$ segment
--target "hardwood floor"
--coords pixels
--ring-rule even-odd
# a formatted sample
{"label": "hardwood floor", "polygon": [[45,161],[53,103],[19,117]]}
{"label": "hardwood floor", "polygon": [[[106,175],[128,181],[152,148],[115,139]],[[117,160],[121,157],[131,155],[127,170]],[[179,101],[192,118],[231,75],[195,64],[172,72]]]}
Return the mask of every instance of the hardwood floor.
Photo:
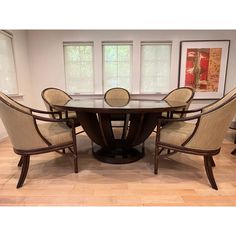
{"label": "hardwood floor", "polygon": [[68,205],[110,206],[114,205],[123,206],[137,206],[141,205],[150,206],[158,205],[171,206],[215,206],[236,205],[236,157],[230,154],[235,147],[233,143],[234,133],[230,130],[225,140],[220,154],[215,157],[216,166],[214,169],[215,178],[219,188],[217,192],[210,187],[204,168],[203,158],[199,156],[180,154],[173,155],[170,159],[164,159],[160,160],[160,167],[158,176],[153,174],[154,135],[146,141],[146,157],[137,162],[123,165],[114,165],[102,163],[93,158],[91,151],[91,143],[87,136],[84,134],[78,136],[78,145],[80,157],[79,162],[79,174],[73,173],[73,166],[70,154],[62,155],[55,152],[47,154],[32,156],[28,175],[23,187],[19,189],[15,189],[20,173],[20,169],[17,165],[19,158],[13,151],[9,140],[0,143],[0,205]]}

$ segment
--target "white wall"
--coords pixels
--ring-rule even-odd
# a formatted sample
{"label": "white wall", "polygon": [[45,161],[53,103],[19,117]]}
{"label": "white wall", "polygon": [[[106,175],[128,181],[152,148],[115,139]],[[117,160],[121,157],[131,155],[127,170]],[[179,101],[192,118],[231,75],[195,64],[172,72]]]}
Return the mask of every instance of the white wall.
{"label": "white wall", "polygon": [[[28,105],[32,106],[31,105],[35,104],[32,99],[33,99],[33,94],[31,90],[32,88],[30,77],[29,64],[28,53],[27,32],[25,31],[11,31],[13,34],[13,43],[14,51],[16,66],[17,77],[19,90],[19,93],[23,95],[16,98],[15,99],[19,102]],[[1,120],[0,121],[0,140],[5,137],[7,136],[7,134]]]}
{"label": "white wall", "polygon": [[[236,31],[214,31],[204,30],[200,31],[176,30],[116,30],[70,30],[40,31],[28,31],[30,65],[32,80],[33,90],[35,97],[35,105],[44,108],[40,94],[44,88],[52,86],[65,89],[64,67],[63,54],[63,41],[94,41],[95,59],[95,83],[97,83],[95,92],[98,93],[103,90],[98,85],[102,78],[102,71],[101,42],[103,41],[126,40],[133,41],[133,50],[134,54],[133,69],[133,78],[138,79],[140,75],[140,68],[138,59],[140,51],[139,46],[141,41],[172,41],[171,89],[176,88],[178,83],[179,49],[181,39],[182,40],[203,40],[226,39],[231,40],[226,87],[226,92],[236,86]],[[200,106],[212,102],[208,100],[209,101],[194,101],[195,106]],[[137,84],[133,83],[134,88],[132,92],[137,93]]]}

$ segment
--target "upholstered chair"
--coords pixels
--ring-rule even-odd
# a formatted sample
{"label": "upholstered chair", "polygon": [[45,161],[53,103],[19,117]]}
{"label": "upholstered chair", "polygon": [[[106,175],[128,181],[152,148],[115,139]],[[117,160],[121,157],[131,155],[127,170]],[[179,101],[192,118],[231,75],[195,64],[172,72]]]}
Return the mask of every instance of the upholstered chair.
{"label": "upholstered chair", "polygon": [[127,103],[128,103],[130,99],[130,95],[128,91],[127,90],[123,88],[115,87],[116,88],[112,88],[108,90],[107,90],[104,96],[104,98],[108,103],[112,104],[113,100],[114,100],[115,103],[118,98],[118,100],[122,100]]}
{"label": "upholstered chair", "polygon": [[[63,105],[67,102],[72,99],[72,97],[62,90],[57,88],[45,88],[41,93],[42,98],[45,104],[47,111],[58,111],[52,106],[55,105]],[[61,115],[63,119],[64,118],[72,118],[76,119],[77,126],[78,125],[80,125],[77,119],[76,114],[75,112],[71,111],[62,111]],[[52,114],[51,117],[54,118],[61,118],[57,115],[59,114]]]}
{"label": "upholstered chair", "polygon": [[[218,189],[213,175],[212,166],[215,166],[213,156],[219,153],[221,148],[222,143],[229,126],[236,112],[236,87],[221,99],[214,103],[200,109],[175,112],[182,118],[170,119],[166,119],[169,123],[161,128],[161,120],[158,122],[156,139],[154,163],[154,173],[157,174],[158,170],[158,162],[159,158],[179,152],[205,156],[204,157],[204,162],[206,173],[212,187],[217,190]],[[168,154],[162,154],[163,149],[172,150],[172,153]],[[187,113],[191,115],[183,118],[183,113]],[[197,121],[195,123],[189,122],[193,120]]]}
{"label": "upholstered chair", "polygon": [[[115,107],[120,107],[124,106],[128,104],[130,100],[130,94],[126,89],[118,87],[114,87],[116,88],[112,88],[106,91],[104,98],[108,105]],[[111,121],[123,121],[124,123],[122,135],[123,139],[125,137],[128,127],[129,119],[129,115],[121,114],[111,114],[110,117]],[[118,127],[120,127],[119,125]]]}
{"label": "upholstered chair", "polygon": [[[13,100],[0,91],[0,115],[9,137],[15,153],[21,156],[18,166],[22,166],[21,174],[16,188],[21,188],[27,175],[31,155],[39,154],[69,148],[73,154],[74,162],[74,172],[78,173],[78,159],[76,141],[74,119],[58,119],[43,117],[42,114],[48,114],[52,116],[59,115],[59,112],[49,112],[33,109],[20,104]],[[66,125],[69,121],[71,128]]]}
{"label": "upholstered chair", "polygon": [[[188,109],[193,98],[195,93],[193,89],[189,87],[181,87],[173,90],[167,95],[162,99],[166,101],[166,102],[173,101],[178,101],[184,103],[186,103],[186,107],[185,108],[180,110],[180,111],[184,110],[188,110]],[[163,117],[174,118],[180,118],[181,116],[185,116],[185,114],[183,113],[176,114],[170,113],[163,113],[162,115]]]}

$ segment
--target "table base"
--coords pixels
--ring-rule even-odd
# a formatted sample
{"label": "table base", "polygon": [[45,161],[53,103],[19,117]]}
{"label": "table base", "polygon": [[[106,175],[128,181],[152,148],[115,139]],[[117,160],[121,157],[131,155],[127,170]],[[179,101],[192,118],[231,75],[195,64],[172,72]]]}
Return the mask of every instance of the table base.
{"label": "table base", "polygon": [[93,153],[94,157],[99,161],[111,164],[126,164],[138,161],[139,160],[144,157],[144,152],[139,150],[135,148],[125,149],[118,148],[112,149],[113,150],[102,148],[97,149],[99,150],[94,150]]}

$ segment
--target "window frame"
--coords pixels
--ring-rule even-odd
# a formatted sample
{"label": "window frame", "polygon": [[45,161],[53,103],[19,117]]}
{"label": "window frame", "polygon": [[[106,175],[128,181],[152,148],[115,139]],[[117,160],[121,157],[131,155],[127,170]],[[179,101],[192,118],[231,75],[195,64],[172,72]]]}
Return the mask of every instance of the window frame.
{"label": "window frame", "polygon": [[[95,56],[94,49],[94,41],[72,41],[74,42],[68,41],[64,41],[63,44],[63,51],[64,69],[65,87],[66,92],[71,95],[73,96],[80,95],[90,95],[95,94],[95,59],[94,54]],[[91,46],[92,48],[92,66],[93,72],[92,81],[93,91],[91,92],[79,92],[73,93],[69,91],[68,92],[67,82],[68,84],[66,73],[66,68],[65,51],[65,47],[67,46]]]}
{"label": "window frame", "polygon": [[15,54],[14,37],[12,33],[10,31],[6,30],[0,30],[0,34],[1,33],[9,38],[11,42],[11,46],[13,59],[13,67],[15,71],[15,79],[16,93],[6,93],[8,96],[13,97],[19,97],[23,96],[19,93],[19,91],[18,76],[16,62]]}

